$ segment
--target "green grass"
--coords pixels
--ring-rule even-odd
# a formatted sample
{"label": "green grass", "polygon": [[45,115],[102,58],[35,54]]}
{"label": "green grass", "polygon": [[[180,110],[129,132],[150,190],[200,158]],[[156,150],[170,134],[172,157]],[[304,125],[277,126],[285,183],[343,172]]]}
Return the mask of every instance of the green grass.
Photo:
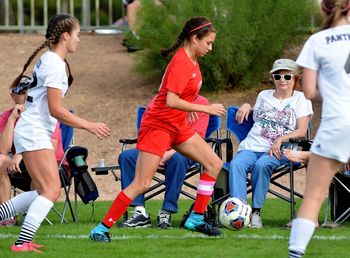
{"label": "green grass", "polygon": [[[262,217],[264,225],[264,229],[254,230],[249,228],[239,231],[231,231],[223,229],[223,236],[216,238],[212,238],[178,228],[183,214],[192,202],[185,200],[181,200],[178,214],[173,215],[173,223],[174,229],[168,230],[161,230],[156,228],[156,219],[157,213],[161,206],[161,201],[156,200],[147,202],[147,209],[151,214],[153,228],[143,229],[123,229],[113,228],[111,232],[113,236],[113,243],[95,243],[87,238],[89,231],[96,225],[97,221],[90,221],[91,205],[85,205],[79,202],[79,221],[76,225],[73,221],[68,224],[58,224],[58,217],[51,211],[48,218],[55,224],[51,226],[46,222],[43,223],[35,238],[37,243],[45,245],[45,254],[27,253],[14,254],[10,251],[10,247],[16,239],[20,229],[20,227],[0,228],[0,257],[84,257],[192,257],[258,257],[288,257],[287,249],[289,234],[289,230],[283,227],[289,219],[289,205],[278,199],[268,199],[262,211]],[[321,228],[317,230],[314,238],[310,244],[305,257],[349,257],[350,223],[346,223],[339,229],[325,229]],[[111,202],[95,202],[95,210],[96,220],[103,218]],[[323,222],[324,210],[319,220]],[[57,208],[62,207],[62,203],[57,203]]]}

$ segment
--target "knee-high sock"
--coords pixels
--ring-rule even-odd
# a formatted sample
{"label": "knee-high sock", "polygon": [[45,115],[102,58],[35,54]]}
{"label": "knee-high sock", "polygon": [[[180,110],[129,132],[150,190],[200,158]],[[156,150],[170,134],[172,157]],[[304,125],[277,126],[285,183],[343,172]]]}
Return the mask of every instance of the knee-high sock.
{"label": "knee-high sock", "polygon": [[111,228],[122,215],[126,210],[129,205],[130,205],[132,201],[129,197],[125,195],[123,191],[121,191],[116,198],[112,204],[108,212],[102,221],[102,222],[106,227]]}
{"label": "knee-high sock", "polygon": [[19,237],[15,244],[20,245],[26,242],[31,242],[37,230],[41,224],[44,219],[47,215],[52,207],[53,207],[53,203],[48,199],[42,196],[38,196],[29,207],[27,214],[23,223]]}
{"label": "knee-high sock", "polygon": [[30,191],[28,192],[24,192],[16,196],[10,200],[0,205],[0,220],[7,219],[14,216],[18,215],[27,211],[29,207],[32,203],[38,196],[38,195],[37,191]]}
{"label": "knee-high sock", "polygon": [[304,254],[307,246],[314,232],[316,225],[314,222],[308,219],[302,218],[297,218],[293,220],[291,230],[289,244],[290,257],[298,257],[294,255],[297,253]]}
{"label": "knee-high sock", "polygon": [[216,179],[210,176],[205,172],[203,172],[200,177],[200,179],[197,188],[197,194],[193,209],[193,211],[200,214],[204,214],[205,211],[208,204],[210,200],[210,198],[213,192],[213,188],[215,184],[216,180]]}

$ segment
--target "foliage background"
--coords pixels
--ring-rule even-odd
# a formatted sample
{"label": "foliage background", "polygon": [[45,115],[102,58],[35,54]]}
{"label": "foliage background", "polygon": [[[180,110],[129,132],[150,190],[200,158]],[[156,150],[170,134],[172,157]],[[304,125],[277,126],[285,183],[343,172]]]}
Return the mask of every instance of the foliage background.
{"label": "foliage background", "polygon": [[162,1],[163,5],[156,5],[153,1],[143,0],[141,9],[138,14],[137,32],[141,39],[142,44],[146,50],[138,52],[136,56],[136,64],[133,70],[145,75],[152,80],[159,80],[170,58],[162,59],[159,54],[159,49],[171,46],[175,41],[185,22],[194,16],[207,16],[213,23],[217,31],[217,35],[213,52],[200,60],[201,69],[204,79],[203,88],[211,90],[230,88],[249,88],[253,86],[267,78],[267,73],[274,60],[282,57],[283,52],[286,48],[302,43],[310,30],[311,19],[320,11],[314,0],[223,0],[215,1],[211,0],[191,1],[184,0],[170,1]]}

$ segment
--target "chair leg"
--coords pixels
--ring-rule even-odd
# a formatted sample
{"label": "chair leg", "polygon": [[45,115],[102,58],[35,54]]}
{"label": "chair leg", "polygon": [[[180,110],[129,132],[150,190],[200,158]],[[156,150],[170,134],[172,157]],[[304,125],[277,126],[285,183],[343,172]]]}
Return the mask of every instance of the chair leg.
{"label": "chair leg", "polygon": [[74,195],[75,201],[74,199],[75,203],[75,221],[77,224],[78,220],[78,206],[77,197],[76,186],[76,182],[74,177]]}
{"label": "chair leg", "polygon": [[294,189],[294,172],[292,162],[290,165],[290,206],[291,220],[294,219],[295,215],[295,206]]}
{"label": "chair leg", "polygon": [[66,198],[65,199],[64,206],[62,212],[61,220],[60,223],[62,224],[64,220],[67,224],[68,222],[65,218],[66,206],[67,202],[71,213],[71,215],[73,220],[75,223],[75,218],[74,214],[70,200],[69,196],[70,190],[70,184],[67,191],[67,186],[65,182],[66,182],[63,174],[65,172],[60,171],[60,178],[63,185],[63,187],[65,194]]}

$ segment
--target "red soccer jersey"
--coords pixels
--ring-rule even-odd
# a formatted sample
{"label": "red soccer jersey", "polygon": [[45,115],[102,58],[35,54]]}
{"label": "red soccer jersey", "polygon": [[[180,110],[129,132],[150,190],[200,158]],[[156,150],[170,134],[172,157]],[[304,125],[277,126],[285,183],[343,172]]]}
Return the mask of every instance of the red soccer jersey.
{"label": "red soccer jersey", "polygon": [[147,126],[161,128],[177,133],[183,128],[188,126],[187,112],[170,108],[166,104],[166,99],[168,91],[178,94],[181,99],[192,103],[197,97],[202,84],[202,77],[198,63],[194,64],[190,59],[183,48],[180,48],[173,57],[168,65],[162,80],[158,94],[151,101],[146,110],[142,123],[143,126]]}

